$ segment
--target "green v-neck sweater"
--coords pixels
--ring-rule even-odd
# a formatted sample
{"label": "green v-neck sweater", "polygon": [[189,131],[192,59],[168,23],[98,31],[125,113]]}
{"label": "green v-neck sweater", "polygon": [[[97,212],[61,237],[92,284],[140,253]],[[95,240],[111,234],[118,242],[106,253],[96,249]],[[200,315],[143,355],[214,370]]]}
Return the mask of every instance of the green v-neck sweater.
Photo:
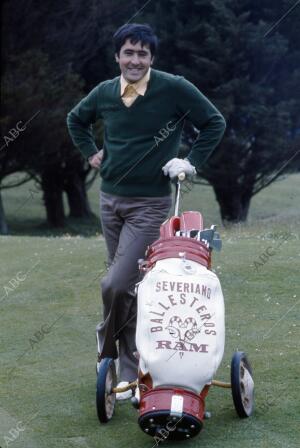
{"label": "green v-neck sweater", "polygon": [[68,128],[74,144],[81,152],[86,159],[98,151],[93,134],[92,125],[99,119],[103,120],[104,128],[103,157],[100,170],[102,181],[100,190],[113,195],[132,197],[139,196],[156,197],[168,195],[171,191],[169,177],[164,175],[162,168],[170,159],[177,157],[184,120],[190,120],[200,131],[187,158],[198,169],[202,166],[222,138],[225,128],[225,121],[222,115],[210,101],[192,84],[183,77],[152,69],[145,96],[139,96],[129,108],[125,106],[120,96],[120,77],[102,82],[98,85],[69,112],[67,119]]}

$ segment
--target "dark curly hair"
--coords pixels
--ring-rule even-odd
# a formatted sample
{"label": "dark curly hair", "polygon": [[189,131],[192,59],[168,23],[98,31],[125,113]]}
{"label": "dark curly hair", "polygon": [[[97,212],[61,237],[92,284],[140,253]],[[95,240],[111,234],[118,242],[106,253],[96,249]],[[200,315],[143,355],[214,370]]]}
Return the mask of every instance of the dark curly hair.
{"label": "dark curly hair", "polygon": [[158,46],[158,39],[153,30],[149,25],[145,24],[136,24],[134,23],[130,24],[126,24],[120,27],[115,33],[113,37],[115,49],[115,53],[119,56],[120,50],[128,38],[132,44],[136,44],[137,42],[141,42],[142,46],[148,44],[150,48],[151,55],[154,56]]}

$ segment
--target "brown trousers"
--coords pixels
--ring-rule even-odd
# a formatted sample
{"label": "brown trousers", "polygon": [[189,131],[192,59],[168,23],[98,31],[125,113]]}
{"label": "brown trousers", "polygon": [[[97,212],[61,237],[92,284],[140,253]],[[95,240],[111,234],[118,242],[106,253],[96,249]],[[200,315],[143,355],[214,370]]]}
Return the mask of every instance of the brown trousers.
{"label": "brown trousers", "polygon": [[[96,327],[100,344],[100,358],[111,357],[115,359],[119,356],[120,366],[120,381],[132,381],[136,379],[138,362],[133,353],[136,349],[135,340],[137,305],[136,296],[134,291],[135,285],[139,280],[138,259],[144,258],[146,248],[159,237],[159,228],[163,221],[167,218],[172,202],[171,196],[157,197],[121,197],[100,192],[100,215],[103,233],[105,238],[108,254],[109,270],[101,282],[103,306],[103,321]],[[116,345],[117,339],[119,343],[119,355]]]}

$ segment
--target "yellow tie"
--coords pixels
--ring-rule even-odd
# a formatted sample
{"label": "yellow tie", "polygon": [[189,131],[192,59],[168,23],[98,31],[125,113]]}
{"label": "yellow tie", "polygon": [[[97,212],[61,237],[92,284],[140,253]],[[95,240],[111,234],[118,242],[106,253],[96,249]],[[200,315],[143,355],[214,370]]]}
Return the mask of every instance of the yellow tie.
{"label": "yellow tie", "polygon": [[137,93],[135,89],[132,85],[127,85],[126,89],[125,87],[124,95],[122,96],[131,97],[137,94]]}
{"label": "yellow tie", "polygon": [[138,94],[133,86],[129,84],[130,85],[127,85],[122,96],[123,101],[126,106],[128,107],[134,102],[138,95]]}

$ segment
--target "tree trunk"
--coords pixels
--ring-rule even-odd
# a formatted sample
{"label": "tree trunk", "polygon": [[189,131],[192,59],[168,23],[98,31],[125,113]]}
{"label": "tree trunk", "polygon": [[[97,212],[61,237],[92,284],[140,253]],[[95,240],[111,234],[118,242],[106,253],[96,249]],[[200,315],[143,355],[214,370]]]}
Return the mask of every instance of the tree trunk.
{"label": "tree trunk", "polygon": [[64,182],[64,188],[67,194],[68,202],[70,210],[70,217],[81,218],[87,218],[92,216],[92,214],[88,200],[85,187],[85,179],[77,173],[72,172]]}
{"label": "tree trunk", "polygon": [[42,179],[43,197],[46,209],[47,221],[50,227],[59,228],[64,227],[65,221],[64,223],[65,214],[64,216],[63,195],[63,179],[61,173],[53,167],[50,169],[43,172],[41,177]]}
{"label": "tree trunk", "polygon": [[0,192],[0,234],[3,235],[7,235],[8,233],[8,227],[6,222],[4,209],[2,199],[1,190]]}
{"label": "tree trunk", "polygon": [[222,221],[224,225],[232,223],[245,222],[247,219],[248,214],[252,195],[251,191],[242,192],[237,185],[233,188],[229,188],[224,186],[219,186],[214,185],[213,187],[215,192],[216,198],[219,204]]}

